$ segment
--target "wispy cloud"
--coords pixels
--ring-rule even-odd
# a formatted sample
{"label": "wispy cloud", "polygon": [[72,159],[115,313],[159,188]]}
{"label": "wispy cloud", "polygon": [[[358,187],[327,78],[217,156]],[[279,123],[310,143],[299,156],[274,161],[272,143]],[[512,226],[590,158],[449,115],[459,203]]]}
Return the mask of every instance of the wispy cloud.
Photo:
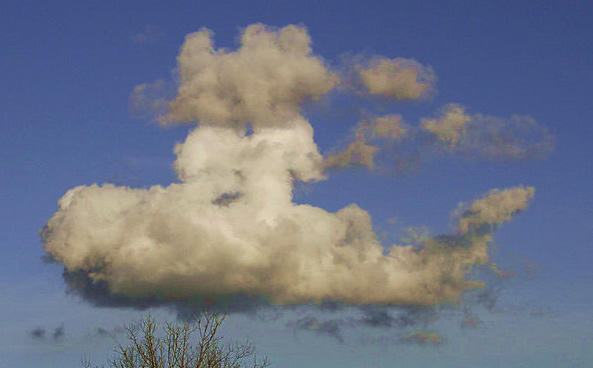
{"label": "wispy cloud", "polygon": [[286,324],[290,327],[293,327],[295,331],[300,330],[313,331],[319,335],[326,335],[332,337],[336,339],[340,342],[344,342],[341,331],[341,321],[333,320],[319,320],[315,317],[311,316],[306,316],[296,321]]}
{"label": "wispy cloud", "polygon": [[509,162],[544,159],[555,149],[555,138],[546,128],[528,116],[514,116],[507,118],[468,113],[466,108],[458,104],[447,104],[441,108],[435,118],[422,118],[418,125],[409,124],[399,115],[389,115],[363,119],[358,123],[345,149],[334,148],[325,158],[325,164],[327,168],[342,167],[364,167],[378,171],[395,169],[398,174],[403,175],[416,172],[430,160],[458,157],[472,161]]}
{"label": "wispy cloud", "polygon": [[143,30],[132,35],[130,38],[131,41],[137,44],[145,44],[153,42],[159,39],[163,36],[163,33],[157,30],[154,26],[150,25],[146,25]]}
{"label": "wispy cloud", "polygon": [[29,331],[29,336],[37,340],[44,340],[50,334],[50,338],[54,341],[59,341],[64,337],[65,333],[64,326],[59,326],[52,330],[48,330],[42,327],[37,327]]}
{"label": "wispy cloud", "polygon": [[44,338],[46,334],[46,330],[43,328],[33,328],[29,333],[30,336],[36,339],[40,339]]}

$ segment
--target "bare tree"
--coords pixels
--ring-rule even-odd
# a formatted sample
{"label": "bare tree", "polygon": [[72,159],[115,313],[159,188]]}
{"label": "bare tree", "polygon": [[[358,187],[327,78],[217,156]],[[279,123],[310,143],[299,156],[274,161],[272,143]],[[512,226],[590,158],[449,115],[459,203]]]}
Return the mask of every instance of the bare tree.
{"label": "bare tree", "polygon": [[[155,336],[157,326],[153,318],[149,316],[139,323],[129,325],[125,327],[130,343],[126,348],[118,343],[116,350],[118,356],[109,361],[109,366],[115,368],[238,368],[246,366],[245,360],[254,354],[253,368],[263,368],[270,365],[266,357],[262,363],[258,363],[254,353],[254,348],[251,343],[247,342],[243,344],[229,343],[223,347],[220,343],[221,337],[217,336],[217,331],[227,315],[220,316],[216,313],[207,312],[199,316],[196,323],[173,324],[167,323],[165,327],[166,337],[162,338]],[[193,346],[190,340],[196,331],[200,334],[197,345]],[[84,359],[82,363],[84,368],[91,368],[90,362]]]}

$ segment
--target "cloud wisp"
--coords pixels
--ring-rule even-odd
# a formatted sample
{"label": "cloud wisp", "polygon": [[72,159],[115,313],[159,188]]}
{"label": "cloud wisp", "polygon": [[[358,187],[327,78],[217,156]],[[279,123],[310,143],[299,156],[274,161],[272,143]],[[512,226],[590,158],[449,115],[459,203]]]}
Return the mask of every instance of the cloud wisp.
{"label": "cloud wisp", "polygon": [[342,167],[363,167],[374,170],[387,169],[395,169],[396,173],[403,175],[418,171],[423,162],[431,158],[460,157],[467,160],[483,160],[493,162],[513,162],[546,158],[555,148],[555,138],[546,128],[538,124],[531,117],[515,115],[509,118],[504,118],[467,113],[467,109],[459,104],[448,104],[440,108],[435,117],[421,119],[418,125],[412,125],[405,122],[402,116],[392,114],[364,119],[358,123],[351,140],[347,147],[341,150],[334,149],[324,160],[327,168]]}
{"label": "cloud wisp", "polygon": [[[293,202],[293,186],[296,181],[311,182],[327,179],[327,168],[355,162],[371,167],[376,148],[367,143],[375,139],[405,140],[413,129],[395,114],[362,122],[356,131],[356,141],[344,152],[324,158],[315,144],[312,125],[299,113],[302,102],[321,98],[341,81],[312,50],[310,37],[304,27],[290,26],[275,30],[257,23],[244,29],[239,50],[213,49],[212,32],[205,29],[187,36],[178,58],[179,87],[175,98],[169,102],[162,123],[199,122],[183,142],[174,147],[179,183],[140,189],[105,184],[75,187],[59,199],[59,208],[42,231],[45,251],[65,266],[64,278],[72,290],[98,305],[121,306],[183,305],[189,301],[260,305],[295,305],[331,301],[352,305],[431,305],[456,302],[466,290],[482,287],[482,283],[465,279],[472,266],[488,263],[488,246],[497,227],[525,208],[534,194],[534,188],[521,186],[492,192],[456,212],[458,222],[452,234],[422,239],[420,246],[389,244],[389,253],[376,237],[369,213],[353,203],[336,212]],[[402,59],[383,59],[357,71],[368,92],[397,100],[420,99],[433,88],[433,72],[414,61]],[[486,118],[465,118],[463,110],[446,111],[444,119],[424,122],[421,130],[444,142],[447,147],[473,147],[471,142],[485,138],[467,138],[462,131],[467,123]],[[322,331],[336,335],[334,326],[304,319],[297,327],[315,326]],[[375,313],[368,323],[405,323]],[[140,85],[135,93],[148,92],[159,85]],[[142,102],[159,110],[165,105]],[[248,123],[254,132],[248,135]]]}
{"label": "cloud wisp", "polygon": [[439,149],[469,158],[484,159],[492,161],[517,161],[543,158],[553,151],[555,143],[555,138],[546,128],[538,124],[531,117],[515,115],[507,119],[479,114],[468,114],[465,107],[457,104],[449,104],[442,107],[438,117],[432,119],[428,118],[422,119],[421,126],[422,130],[432,135],[434,145]]}
{"label": "cloud wisp", "polygon": [[161,38],[163,35],[162,33],[155,29],[155,27],[151,25],[146,25],[143,30],[143,31],[133,34],[130,38],[131,41],[136,44],[145,44],[153,42]]}
{"label": "cloud wisp", "polygon": [[[38,327],[33,329],[28,332],[29,336],[37,340],[41,340],[45,339],[49,332],[46,328]],[[60,326],[55,328],[51,332],[51,338],[54,342],[62,340],[65,334],[64,326]]]}

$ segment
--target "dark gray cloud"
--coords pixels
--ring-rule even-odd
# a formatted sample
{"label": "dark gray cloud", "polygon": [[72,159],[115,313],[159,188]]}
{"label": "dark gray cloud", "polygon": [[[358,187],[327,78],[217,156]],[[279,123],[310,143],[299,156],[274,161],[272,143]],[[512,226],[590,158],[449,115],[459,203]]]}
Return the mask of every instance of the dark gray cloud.
{"label": "dark gray cloud", "polygon": [[372,327],[380,327],[389,328],[395,326],[396,319],[389,314],[386,310],[376,310],[373,309],[365,311],[365,316],[360,320],[362,324]]}
{"label": "dark gray cloud", "polygon": [[[47,335],[48,337],[49,331],[49,330],[40,326],[29,331],[29,336],[35,339],[45,339]],[[55,341],[61,340],[64,336],[65,332],[64,326],[61,326],[54,328],[52,333],[51,334],[51,338]]]}
{"label": "dark gray cloud", "polygon": [[29,333],[30,336],[36,339],[41,339],[45,337],[46,331],[44,328],[33,328]]}
{"label": "dark gray cloud", "polygon": [[430,322],[435,322],[438,318],[438,308],[430,306],[410,306],[402,308],[403,310],[399,313],[395,319],[395,326],[399,328],[405,328],[419,326],[417,325],[426,326]]}
{"label": "dark gray cloud", "polygon": [[363,312],[363,317],[357,321],[358,324],[369,327],[404,329],[421,325],[425,326],[430,322],[438,320],[438,307],[432,306],[393,306],[389,307],[373,306],[363,306],[359,308]]}
{"label": "dark gray cloud", "polygon": [[108,330],[101,327],[97,327],[94,331],[94,335],[96,336],[107,337],[112,336],[112,333]]}
{"label": "dark gray cloud", "polygon": [[504,289],[503,285],[499,284],[489,285],[485,287],[478,292],[476,296],[476,303],[491,311],[497,307],[498,301],[501,293]]}
{"label": "dark gray cloud", "polygon": [[332,319],[323,321],[318,320],[317,318],[309,315],[302,318],[296,321],[287,323],[287,326],[294,328],[295,332],[298,330],[314,331],[319,335],[326,335],[332,337],[336,339],[340,342],[344,342],[341,331],[344,321],[336,319]]}
{"label": "dark gray cloud", "polygon": [[53,331],[52,337],[54,340],[58,340],[64,337],[65,331],[63,326],[62,326],[55,328]]}
{"label": "dark gray cloud", "polygon": [[81,270],[72,272],[64,268],[62,276],[67,286],[67,293],[78,297],[96,307],[125,308],[144,310],[155,307],[165,307],[173,310],[181,320],[192,320],[207,310],[222,313],[239,313],[252,314],[261,308],[269,307],[270,305],[264,298],[245,295],[236,295],[213,298],[204,297],[200,298],[190,298],[181,300],[167,299],[153,295],[149,296],[140,295],[134,296],[113,293],[109,289],[106,281],[94,281],[89,275],[89,271]]}

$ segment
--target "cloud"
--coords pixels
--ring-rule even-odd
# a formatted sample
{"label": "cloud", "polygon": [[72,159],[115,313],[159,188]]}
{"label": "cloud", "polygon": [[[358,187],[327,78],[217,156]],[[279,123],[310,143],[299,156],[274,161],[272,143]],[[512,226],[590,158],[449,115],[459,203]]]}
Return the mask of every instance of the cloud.
{"label": "cloud", "polygon": [[381,116],[369,121],[369,120],[364,121],[358,128],[357,134],[364,136],[370,136],[365,139],[386,138],[396,139],[402,137],[408,129],[400,115],[392,114],[391,115]]}
{"label": "cloud", "polygon": [[444,116],[434,119],[423,119],[422,124],[422,128],[436,135],[442,141],[449,145],[452,149],[459,141],[466,128],[466,124],[471,121],[471,117],[465,114],[464,108],[453,104],[446,107],[443,112]]}
{"label": "cloud", "polygon": [[419,325],[426,327],[429,322],[435,322],[438,318],[438,313],[436,307],[428,306],[410,306],[401,308],[403,309],[394,320],[394,325],[399,328],[406,328]]}
{"label": "cloud", "polygon": [[[44,328],[38,327],[29,331],[29,335],[35,339],[45,339],[46,336],[48,332],[48,330]],[[51,336],[54,341],[56,341],[61,340],[64,336],[65,332],[63,326],[59,326],[53,330],[53,332]]]}
{"label": "cloud", "polygon": [[438,320],[437,308],[431,306],[406,306],[392,307],[388,308],[371,305],[369,306],[362,306],[361,309],[364,314],[363,318],[358,321],[363,325],[374,327],[405,329],[411,327],[419,325],[426,327],[428,323]]}
{"label": "cloud", "polygon": [[62,338],[63,337],[65,333],[63,325],[54,329],[52,337],[54,340],[58,340]]}
{"label": "cloud", "polygon": [[41,339],[45,337],[46,331],[44,328],[35,328],[29,332],[30,336],[37,339]]}
{"label": "cloud", "polygon": [[419,172],[423,163],[430,159],[436,159],[456,156],[471,160],[484,160],[496,162],[507,162],[538,159],[542,159],[554,150],[555,138],[546,128],[538,124],[530,117],[515,115],[508,119],[478,114],[468,114],[465,107],[458,104],[447,104],[441,108],[435,118],[422,118],[418,127],[405,123],[402,117],[394,114],[361,120],[357,125],[345,149],[332,149],[325,159],[326,168],[343,167],[364,167],[378,171],[388,172],[394,170],[399,176]]}
{"label": "cloud", "polygon": [[[197,171],[193,180],[165,188],[133,189],[109,185],[74,188],[60,200],[60,211],[49,220],[45,241],[46,250],[63,263],[70,273],[82,271],[98,285],[106,285],[111,293],[134,297],[157,296],[163,299],[185,299],[195,296],[226,296],[236,294],[252,294],[268,297],[273,304],[290,304],[331,300],[354,304],[431,304],[454,301],[466,290],[479,285],[465,280],[468,266],[488,261],[487,246],[492,234],[469,232],[469,225],[504,221],[507,216],[525,207],[526,196],[507,194],[530,189],[510,189],[477,201],[469,208],[475,216],[463,215],[460,220],[461,235],[425,239],[421,248],[409,246],[393,246],[385,257],[372,230],[368,213],[353,204],[333,214],[312,206],[291,204],[288,167],[281,170],[268,157],[279,157],[278,166],[286,165],[282,156],[265,152],[266,166],[253,168],[258,180],[251,184],[252,174],[247,168],[239,180],[231,167],[225,176],[219,170],[198,180]],[[226,207],[211,203],[219,196],[216,188],[222,184],[238,186],[243,195]],[[221,192],[236,188],[222,187]],[[223,156],[211,153],[208,158]],[[498,203],[509,198],[515,201]]]}
{"label": "cloud", "polygon": [[468,114],[465,108],[457,104],[449,104],[442,107],[440,111],[440,116],[433,119],[425,118],[421,120],[421,128],[436,137],[436,143],[435,147],[449,153],[469,158],[482,159],[493,161],[514,161],[534,159],[540,159],[547,156],[555,147],[555,138],[545,127],[538,125],[532,117],[515,115],[507,119],[479,114]]}
{"label": "cloud", "polygon": [[158,80],[152,83],[143,83],[136,86],[130,96],[129,101],[129,112],[136,118],[157,121],[163,123],[169,108],[169,99],[168,99],[170,87],[164,80]]}
{"label": "cloud", "polygon": [[320,335],[327,335],[337,339],[340,342],[345,342],[341,333],[341,326],[343,321],[336,320],[318,321],[318,319],[312,316],[307,316],[300,319],[295,322],[289,322],[286,326],[292,327],[296,330],[300,330],[313,331]]}
{"label": "cloud", "polygon": [[461,328],[464,329],[471,329],[476,328],[482,325],[483,323],[479,316],[474,313],[467,307],[465,307],[464,310],[464,315],[463,319],[461,323]]}
{"label": "cloud", "polygon": [[[534,195],[535,189],[532,187],[516,187],[504,191],[494,190],[490,192],[483,198],[475,201],[468,207],[461,204],[456,212],[460,216],[459,223],[459,230],[463,233],[467,233],[471,231],[478,232],[485,226],[496,226],[501,223],[510,221],[513,215],[527,208],[527,203]],[[488,228],[487,232],[491,232]]]}
{"label": "cloud", "polygon": [[434,85],[436,78],[432,68],[423,66],[415,60],[402,58],[390,59],[379,57],[371,61],[369,67],[357,66],[359,76],[368,93],[372,95],[380,95],[396,101],[420,99],[434,93]]}
{"label": "cloud", "polygon": [[338,83],[339,79],[330,73],[320,58],[311,54],[310,39],[305,28],[292,25],[276,30],[257,23],[247,27],[243,32],[240,49],[232,52],[223,49],[215,50],[212,44],[212,31],[205,29],[187,36],[178,57],[180,84],[177,97],[171,102],[167,120],[173,122],[177,121],[188,122],[197,120],[203,123],[228,126],[237,125],[241,127],[249,121],[256,129],[261,126],[272,126],[284,123],[298,116],[300,103],[307,99],[317,99],[324,95]]}
{"label": "cloud", "polygon": [[207,310],[222,313],[242,313],[253,314],[262,309],[271,309],[267,298],[241,294],[219,296],[215,299],[211,297],[202,295],[193,295],[189,297],[167,298],[154,293],[142,294],[135,294],[113,293],[106,281],[97,281],[90,276],[91,271],[87,270],[70,271],[65,267],[62,276],[67,288],[67,293],[81,298],[95,307],[112,308],[130,308],[143,311],[150,308],[161,307],[170,309],[175,312],[179,319],[185,321],[191,321]]}
{"label": "cloud", "polygon": [[109,337],[113,335],[113,333],[108,330],[101,327],[97,327],[95,330],[94,335],[102,337]]}
{"label": "cloud", "polygon": [[396,320],[385,310],[370,309],[365,311],[365,315],[361,321],[364,325],[367,325],[373,327],[392,327],[395,323]]}
{"label": "cloud", "polygon": [[416,333],[410,334],[402,336],[402,341],[403,343],[419,345],[435,345],[433,344],[439,345],[445,342],[443,337],[437,333],[431,332],[418,332]]}
{"label": "cloud", "polygon": [[155,41],[162,37],[163,35],[162,33],[156,30],[154,26],[150,25],[146,25],[142,32],[136,33],[130,37],[131,41],[137,44],[144,44]]}
{"label": "cloud", "polygon": [[353,165],[361,165],[369,168],[373,168],[373,156],[379,148],[363,143],[365,142],[352,142],[344,151],[328,156],[325,160],[325,167],[347,167]]}
{"label": "cloud", "polygon": [[361,165],[372,169],[374,164],[373,157],[379,149],[372,145],[368,145],[367,142],[380,138],[387,138],[394,140],[404,136],[407,130],[406,126],[399,115],[389,115],[387,116],[379,117],[372,119],[367,119],[358,123],[358,127],[355,131],[355,142],[350,143],[346,149],[338,153],[330,155],[325,158],[324,166],[328,168],[335,167],[348,167],[352,165]]}
{"label": "cloud", "polygon": [[478,292],[476,296],[476,300],[477,304],[482,306],[487,309],[491,311],[495,309],[499,299],[501,291],[503,290],[503,286],[499,283],[497,284],[491,284],[485,287]]}
{"label": "cloud", "polygon": [[[339,79],[327,69],[321,59],[311,54],[310,39],[304,27],[290,26],[275,30],[256,23],[243,31],[241,48],[237,51],[213,50],[211,31],[205,29],[187,37],[178,56],[179,88],[166,113],[166,121],[199,121],[183,143],[176,143],[174,167],[180,182],[147,188],[133,188],[109,184],[74,187],[58,201],[59,210],[51,217],[42,233],[45,251],[65,266],[63,277],[71,291],[96,305],[144,308],[163,305],[175,306],[181,314],[191,315],[193,306],[221,305],[243,311],[266,305],[293,305],[332,302],[354,305],[376,304],[414,306],[456,303],[466,290],[482,287],[482,283],[465,279],[472,266],[488,262],[488,246],[498,225],[526,208],[534,188],[517,187],[489,193],[458,212],[458,227],[450,234],[424,238],[415,246],[379,243],[368,212],[353,203],[335,212],[293,201],[294,182],[312,183],[326,178],[326,168],[354,163],[371,166],[375,150],[369,143],[406,142],[418,135],[397,115],[388,115],[362,121],[355,131],[356,141],[336,157],[323,159],[314,140],[312,126],[300,113],[300,104],[307,99],[317,99],[335,86]],[[419,98],[432,87],[421,75],[428,72],[413,61],[398,59],[381,61],[369,69],[361,68],[361,77],[369,86],[369,93],[379,93],[399,99]],[[368,323],[390,323],[387,315],[374,315]],[[139,85],[135,93],[140,96],[159,85]],[[251,124],[254,133],[248,134],[247,123]],[[408,323],[395,318],[395,325]],[[377,87],[381,78],[387,87]],[[333,331],[330,323],[323,329]]]}

